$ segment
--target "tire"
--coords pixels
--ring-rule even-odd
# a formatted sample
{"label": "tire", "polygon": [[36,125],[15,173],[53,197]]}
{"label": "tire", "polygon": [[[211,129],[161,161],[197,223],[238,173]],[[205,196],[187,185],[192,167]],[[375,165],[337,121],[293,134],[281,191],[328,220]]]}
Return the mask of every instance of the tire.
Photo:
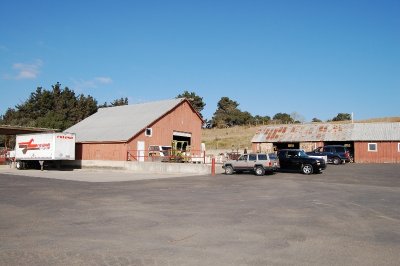
{"label": "tire", "polygon": [[19,170],[23,169],[23,165],[21,161],[17,161],[16,164],[16,168]]}
{"label": "tire", "polygon": [[303,174],[309,175],[313,173],[313,166],[309,164],[306,164],[302,166],[301,170]]}
{"label": "tire", "polygon": [[333,160],[332,159],[334,165],[338,165],[341,164],[341,159],[338,157],[334,157]]}
{"label": "tire", "polygon": [[265,175],[265,170],[262,166],[258,166],[254,168],[256,169],[254,170],[256,175],[258,176],[262,176]]}
{"label": "tire", "polygon": [[232,175],[234,172],[234,170],[232,166],[230,165],[229,165],[225,167],[225,174],[230,175]]}

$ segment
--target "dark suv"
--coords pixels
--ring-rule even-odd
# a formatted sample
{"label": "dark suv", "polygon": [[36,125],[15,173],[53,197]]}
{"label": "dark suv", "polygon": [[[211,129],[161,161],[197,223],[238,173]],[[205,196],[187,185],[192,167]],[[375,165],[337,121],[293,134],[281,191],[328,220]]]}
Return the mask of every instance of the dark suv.
{"label": "dark suv", "polygon": [[278,155],[280,166],[280,171],[299,171],[303,173],[308,175],[314,173],[320,173],[326,168],[326,164],[324,159],[318,158],[313,158],[308,156],[303,150],[297,149],[283,149],[278,151]]}
{"label": "dark suv", "polygon": [[350,162],[350,153],[346,147],[341,145],[325,145],[327,146],[320,147],[311,152],[307,152],[308,155],[325,156],[327,156],[328,162],[328,163],[332,163],[336,165],[343,163]]}

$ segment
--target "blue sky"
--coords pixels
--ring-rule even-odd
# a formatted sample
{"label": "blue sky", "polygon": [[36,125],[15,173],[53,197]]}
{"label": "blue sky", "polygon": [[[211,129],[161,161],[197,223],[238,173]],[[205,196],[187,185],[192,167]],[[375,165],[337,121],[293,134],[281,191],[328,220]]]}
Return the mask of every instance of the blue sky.
{"label": "blue sky", "polygon": [[0,115],[7,109],[25,101],[38,86],[48,89],[57,82],[72,89],[77,93],[90,94],[100,103],[127,96],[130,104],[172,98],[186,90],[202,97],[206,105],[202,113],[206,119],[211,119],[221,97],[227,97],[239,103],[239,109],[249,112],[253,115],[272,116],[279,112],[289,113],[297,112],[308,122],[314,117],[324,120],[331,119],[339,113],[354,113],[355,120],[400,115],[400,0],[356,1],[290,0],[262,1],[217,1],[173,1],[89,1],[37,1],[2,0],[0,11]]}

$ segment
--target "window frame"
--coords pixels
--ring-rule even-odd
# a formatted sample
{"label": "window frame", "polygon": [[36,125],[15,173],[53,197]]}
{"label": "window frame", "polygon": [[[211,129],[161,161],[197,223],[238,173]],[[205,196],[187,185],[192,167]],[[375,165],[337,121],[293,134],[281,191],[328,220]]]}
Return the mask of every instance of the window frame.
{"label": "window frame", "polygon": [[152,137],[152,132],[153,134],[152,128],[146,128],[145,131],[145,136],[150,137]]}
{"label": "window frame", "polygon": [[[368,152],[377,152],[378,150],[378,144],[376,143],[371,143],[373,142],[369,143],[368,144]],[[375,149],[371,149],[371,146],[369,145],[375,145]]]}

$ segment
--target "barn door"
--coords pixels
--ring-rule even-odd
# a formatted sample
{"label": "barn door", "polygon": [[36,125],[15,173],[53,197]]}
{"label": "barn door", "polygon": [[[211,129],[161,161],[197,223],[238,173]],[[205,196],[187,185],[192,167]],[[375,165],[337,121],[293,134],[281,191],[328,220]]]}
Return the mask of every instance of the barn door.
{"label": "barn door", "polygon": [[144,155],[145,157],[145,142],[143,141],[137,141],[137,159],[138,161],[143,162],[145,158]]}

